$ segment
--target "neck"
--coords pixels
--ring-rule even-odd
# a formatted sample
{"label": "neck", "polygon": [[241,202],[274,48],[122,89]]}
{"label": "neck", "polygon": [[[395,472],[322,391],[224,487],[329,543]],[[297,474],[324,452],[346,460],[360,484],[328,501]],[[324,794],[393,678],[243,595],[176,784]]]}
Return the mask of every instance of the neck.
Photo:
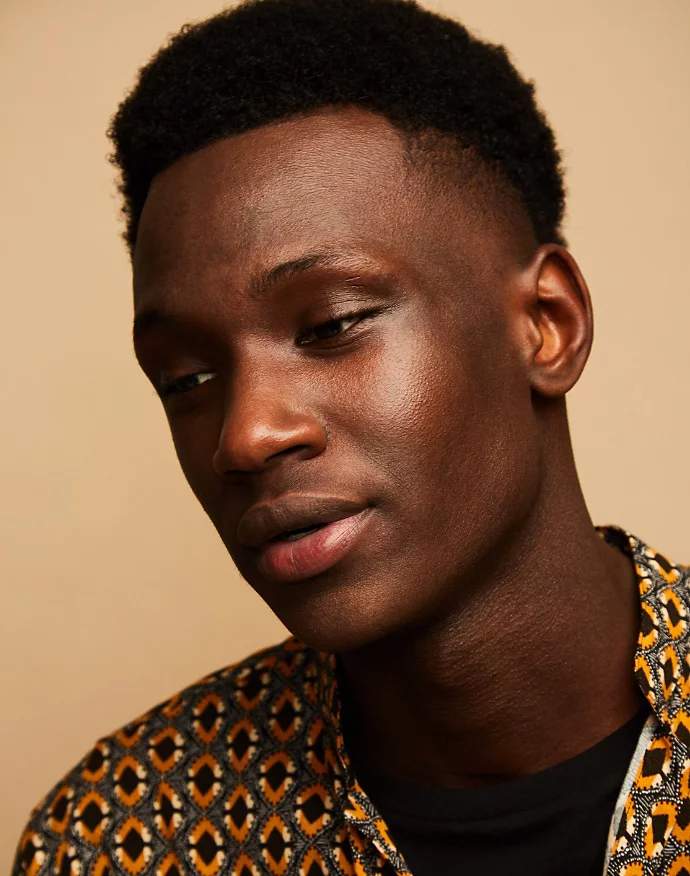
{"label": "neck", "polygon": [[558,488],[509,541],[496,547],[468,581],[457,581],[458,594],[471,594],[462,604],[433,623],[339,656],[345,738],[354,761],[386,773],[418,783],[461,787],[500,781],[539,771],[581,753],[631,719],[645,702],[632,673],[641,611],[637,583],[631,562],[598,536],[589,517],[572,464],[570,490],[565,489],[561,469]]}

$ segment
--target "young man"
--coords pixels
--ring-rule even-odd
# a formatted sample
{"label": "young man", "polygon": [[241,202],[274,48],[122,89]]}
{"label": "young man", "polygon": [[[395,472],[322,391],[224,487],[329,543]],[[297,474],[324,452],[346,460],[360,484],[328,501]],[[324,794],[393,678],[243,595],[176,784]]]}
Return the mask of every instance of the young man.
{"label": "young man", "polygon": [[195,684],[99,743],[37,807],[20,842],[15,873],[103,874],[301,874],[534,874],[634,876],[690,873],[690,666],[687,625],[689,573],[616,526],[594,529],[580,489],[569,439],[565,397],[585,366],[593,335],[589,290],[562,238],[563,184],[553,134],[503,49],[473,39],[460,25],[404,0],[258,0],[181,31],[144,69],[110,126],[133,263],[136,355],[164,405],[183,472],[242,573],[295,636]]}

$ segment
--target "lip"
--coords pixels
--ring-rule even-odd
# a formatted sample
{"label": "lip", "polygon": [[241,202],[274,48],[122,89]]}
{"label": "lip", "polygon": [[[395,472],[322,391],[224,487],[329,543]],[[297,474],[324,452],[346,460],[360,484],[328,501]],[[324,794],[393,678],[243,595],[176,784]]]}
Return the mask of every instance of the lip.
{"label": "lip", "polygon": [[237,528],[237,538],[242,545],[250,549],[257,549],[276,536],[289,530],[305,528],[317,524],[331,523],[351,516],[367,507],[365,502],[332,495],[305,493],[287,493],[277,500],[257,503],[245,512],[239,520]]}
{"label": "lip", "polygon": [[366,507],[353,514],[328,523],[314,532],[294,541],[266,542],[260,549],[259,566],[265,577],[275,582],[288,583],[306,579],[328,571],[345,557],[354,547],[362,535],[370,518],[371,507]]}

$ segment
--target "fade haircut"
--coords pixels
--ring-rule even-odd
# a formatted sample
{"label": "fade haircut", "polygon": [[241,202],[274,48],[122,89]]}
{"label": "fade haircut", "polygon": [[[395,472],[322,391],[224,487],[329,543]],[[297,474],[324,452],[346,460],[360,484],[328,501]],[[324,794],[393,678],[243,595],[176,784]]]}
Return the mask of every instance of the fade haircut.
{"label": "fade haircut", "polygon": [[114,148],[110,159],[119,171],[127,245],[133,253],[140,216],[153,178],[177,160],[223,138],[324,107],[357,106],[382,114],[400,131],[406,143],[428,151],[436,133],[457,146],[455,161],[472,155],[518,199],[530,221],[537,243],[564,242],[560,228],[565,203],[561,159],[550,127],[535,101],[533,84],[519,75],[504,48],[478,39],[457,22],[422,8],[415,0],[250,0],[204,21],[183,26],[139,72],[136,83],[111,120],[108,135]]}

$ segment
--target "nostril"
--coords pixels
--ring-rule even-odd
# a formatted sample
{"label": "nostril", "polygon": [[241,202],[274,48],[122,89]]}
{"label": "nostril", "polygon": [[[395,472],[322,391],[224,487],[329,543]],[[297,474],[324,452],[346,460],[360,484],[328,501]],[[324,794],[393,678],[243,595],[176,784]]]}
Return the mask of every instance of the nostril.
{"label": "nostril", "polygon": [[303,444],[298,444],[287,447],[276,452],[269,458],[274,459],[279,456],[299,453],[303,451],[310,451],[309,445]]}

